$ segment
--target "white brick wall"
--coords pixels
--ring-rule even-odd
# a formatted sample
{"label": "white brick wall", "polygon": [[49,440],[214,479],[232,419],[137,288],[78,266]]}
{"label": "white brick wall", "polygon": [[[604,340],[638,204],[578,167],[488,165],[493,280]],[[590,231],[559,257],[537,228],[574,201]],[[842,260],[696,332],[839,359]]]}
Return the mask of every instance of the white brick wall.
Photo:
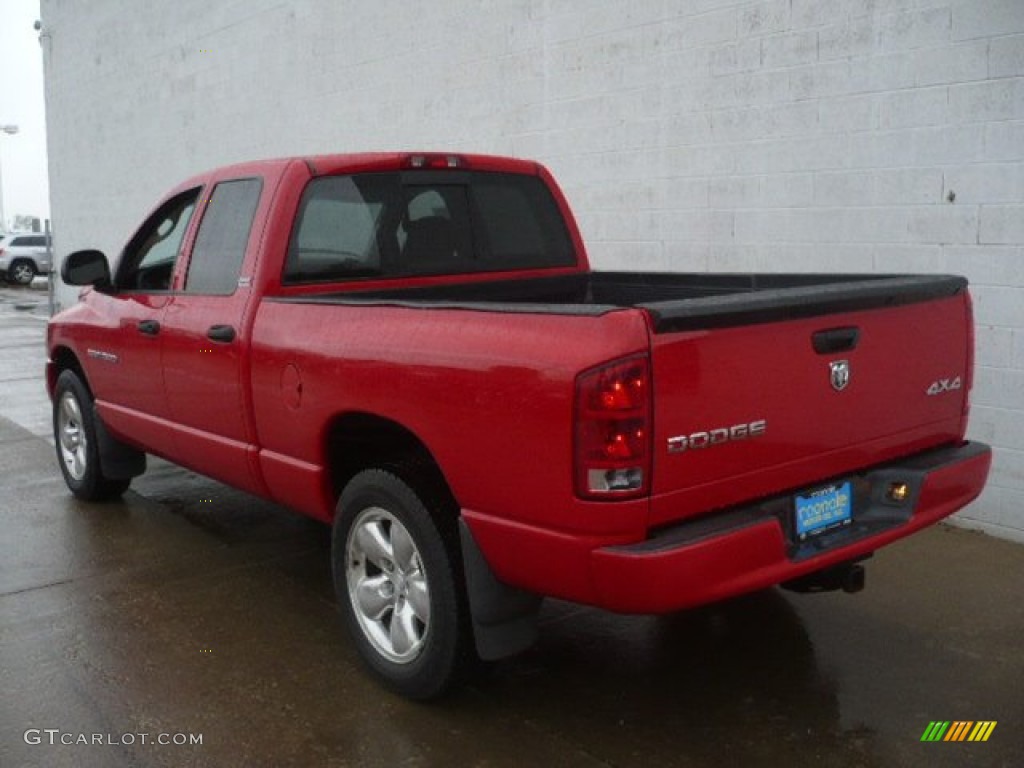
{"label": "white brick wall", "polygon": [[950,271],[968,275],[976,298],[978,357],[972,435],[997,447],[990,489],[960,519],[1024,541],[1024,0],[669,0],[626,4],[616,0],[439,0],[424,7],[396,0],[279,3],[275,1],[138,3],[133,0],[43,0],[53,215],[59,253],[96,244],[114,253],[134,225],[167,187],[201,169],[253,157],[309,152],[442,147],[536,157],[549,165],[565,185],[598,267],[677,270]]}

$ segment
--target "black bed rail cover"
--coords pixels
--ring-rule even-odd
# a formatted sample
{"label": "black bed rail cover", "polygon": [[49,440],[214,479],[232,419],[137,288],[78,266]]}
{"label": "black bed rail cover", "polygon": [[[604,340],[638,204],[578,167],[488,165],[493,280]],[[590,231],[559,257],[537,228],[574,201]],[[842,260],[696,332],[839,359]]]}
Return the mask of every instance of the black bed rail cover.
{"label": "black bed rail cover", "polygon": [[[907,276],[847,275],[834,282],[836,276],[800,275],[799,280],[808,284],[776,288],[789,276],[777,275],[746,292],[741,292],[687,299],[649,302],[636,305],[650,312],[656,333],[726,327],[818,316],[828,314],[898,306],[953,296],[966,291],[967,281],[964,277],[951,275],[911,275]],[[823,282],[813,282],[818,276]]]}
{"label": "black bed rail cover", "polygon": [[956,295],[964,291],[968,283],[963,277],[947,275],[704,273],[595,272],[571,275],[482,281],[426,286],[340,291],[284,297],[266,297],[271,301],[312,304],[383,306],[407,308],[579,316],[596,316],[628,308],[639,308],[649,312],[655,333],[729,327],[909,304]]}

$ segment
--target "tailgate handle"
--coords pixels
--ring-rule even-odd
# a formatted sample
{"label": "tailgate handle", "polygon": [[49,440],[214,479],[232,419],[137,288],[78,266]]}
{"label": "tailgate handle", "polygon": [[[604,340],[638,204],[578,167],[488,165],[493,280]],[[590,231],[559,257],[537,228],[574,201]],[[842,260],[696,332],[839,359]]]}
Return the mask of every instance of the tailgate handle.
{"label": "tailgate handle", "polygon": [[215,325],[208,328],[207,337],[214,341],[225,343],[233,341],[236,335],[235,330],[231,325]]}
{"label": "tailgate handle", "polygon": [[829,354],[851,350],[856,348],[861,330],[857,327],[844,327],[819,331],[812,334],[812,342],[814,350],[819,354]]}

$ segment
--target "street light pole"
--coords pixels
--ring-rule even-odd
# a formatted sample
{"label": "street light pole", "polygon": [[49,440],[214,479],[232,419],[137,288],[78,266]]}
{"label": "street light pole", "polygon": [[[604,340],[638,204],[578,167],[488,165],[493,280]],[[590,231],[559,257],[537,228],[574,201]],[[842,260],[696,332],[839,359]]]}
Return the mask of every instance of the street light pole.
{"label": "street light pole", "polygon": [[[3,203],[2,161],[2,156],[0,156],[0,232],[6,231],[5,220],[5,213]],[[9,124],[4,125],[0,125],[0,133],[11,135],[18,133],[19,129],[17,125]]]}

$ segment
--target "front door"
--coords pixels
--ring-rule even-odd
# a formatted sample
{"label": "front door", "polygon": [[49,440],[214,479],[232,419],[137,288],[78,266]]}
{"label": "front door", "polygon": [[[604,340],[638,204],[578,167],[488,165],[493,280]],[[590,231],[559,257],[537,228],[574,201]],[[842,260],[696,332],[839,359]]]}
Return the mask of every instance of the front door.
{"label": "front door", "polygon": [[89,378],[105,423],[114,430],[130,434],[155,452],[166,453],[170,437],[167,420],[170,416],[161,372],[162,324],[170,297],[171,279],[185,243],[201,188],[197,187],[175,195],[165,202],[144,223],[126,246],[114,277],[115,291],[102,298],[109,303],[108,313],[114,320],[115,326],[87,341]]}

